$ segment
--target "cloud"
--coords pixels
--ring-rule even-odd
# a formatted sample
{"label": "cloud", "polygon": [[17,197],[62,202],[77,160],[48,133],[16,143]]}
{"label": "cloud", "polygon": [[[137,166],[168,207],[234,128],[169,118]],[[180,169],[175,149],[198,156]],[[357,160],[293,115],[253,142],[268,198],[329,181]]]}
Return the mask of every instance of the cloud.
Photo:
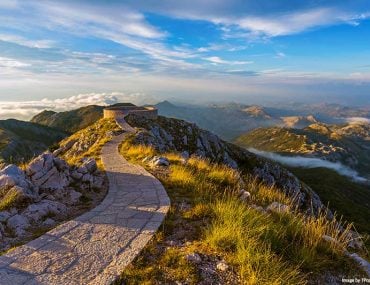
{"label": "cloud", "polygon": [[221,0],[197,0],[180,1],[174,5],[172,1],[168,0],[163,0],[160,5],[156,4],[152,1],[145,1],[145,3],[138,3],[139,1],[128,0],[130,4],[136,7],[182,19],[207,21],[218,25],[219,29],[224,32],[226,38],[246,38],[254,40],[264,38],[296,34],[319,27],[341,24],[359,25],[361,21],[368,19],[370,15],[366,1],[359,1],[357,3],[342,1],[331,1],[330,5],[324,5],[315,0],[299,1],[292,5],[291,1],[280,1],[262,0],[258,1],[234,0],[227,1]]}
{"label": "cloud", "polygon": [[211,62],[211,63],[215,64],[219,64],[236,65],[240,65],[251,64],[254,62],[252,61],[230,61],[222,59],[216,56],[211,56],[213,57],[208,57],[203,59]]}
{"label": "cloud", "polygon": [[17,118],[17,119],[28,120],[33,116],[44,110],[61,111],[66,111],[89,105],[99,105],[104,106],[114,104],[120,102],[132,102],[138,104],[142,103],[144,101],[149,101],[148,96],[142,93],[131,93],[114,92],[110,93],[97,93],[81,94],[65,98],[51,99],[46,98],[36,101],[12,102],[0,102],[0,119]]}
{"label": "cloud", "polygon": [[33,48],[37,48],[41,49],[50,48],[54,46],[56,42],[49,40],[31,40],[20,36],[5,34],[0,34],[0,41],[3,41],[17,44],[23,46]]}
{"label": "cloud", "polygon": [[0,57],[0,67],[11,68],[16,68],[30,66],[30,64],[19,61],[15,59],[10,58]]}
{"label": "cloud", "polygon": [[361,117],[347,117],[349,118],[345,118],[345,121],[349,123],[365,123],[370,124],[370,120],[369,118]]}
{"label": "cloud", "polygon": [[310,158],[299,156],[284,156],[270,152],[261,151],[253,148],[248,148],[249,151],[265,158],[273,160],[278,162],[292,167],[313,168],[317,168],[321,167],[326,168],[333,170],[339,174],[348,177],[357,182],[367,182],[367,179],[358,175],[356,171],[340,163],[336,162],[336,163],[321,159],[317,158]]}

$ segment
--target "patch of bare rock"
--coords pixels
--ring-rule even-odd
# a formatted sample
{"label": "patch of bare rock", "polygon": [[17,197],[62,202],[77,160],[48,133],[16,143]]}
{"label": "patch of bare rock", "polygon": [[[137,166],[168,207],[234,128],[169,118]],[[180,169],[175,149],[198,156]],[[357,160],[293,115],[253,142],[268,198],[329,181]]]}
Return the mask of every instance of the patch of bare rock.
{"label": "patch of bare rock", "polygon": [[9,201],[7,205],[3,203],[0,213],[0,251],[3,251],[16,244],[22,243],[35,236],[37,232],[41,232],[51,228],[60,222],[73,216],[79,213],[90,204],[95,204],[90,197],[99,197],[99,195],[92,195],[96,190],[104,188],[106,183],[104,174],[99,171],[95,160],[91,158],[85,159],[82,163],[80,167],[70,166],[67,162],[51,153],[44,153],[31,161],[24,170],[15,165],[8,165],[0,170],[0,198],[4,201]]}

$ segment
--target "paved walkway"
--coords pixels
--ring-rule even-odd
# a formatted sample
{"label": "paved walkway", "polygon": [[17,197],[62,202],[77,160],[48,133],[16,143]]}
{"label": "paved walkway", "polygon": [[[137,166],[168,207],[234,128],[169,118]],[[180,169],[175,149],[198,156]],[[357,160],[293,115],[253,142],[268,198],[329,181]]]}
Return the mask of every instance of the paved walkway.
{"label": "paved walkway", "polygon": [[[126,133],[115,137],[102,148],[102,160],[106,169],[110,185],[108,194],[101,204],[92,210],[75,219],[61,225],[25,245],[19,247],[0,257],[0,285],[7,285],[56,284],[60,285],[109,284],[117,278],[124,267],[130,263],[151,238],[162,222],[169,208],[170,201],[161,183],[142,167],[128,163],[118,152],[118,146],[125,137]],[[124,120],[119,123],[125,131],[134,131]]]}

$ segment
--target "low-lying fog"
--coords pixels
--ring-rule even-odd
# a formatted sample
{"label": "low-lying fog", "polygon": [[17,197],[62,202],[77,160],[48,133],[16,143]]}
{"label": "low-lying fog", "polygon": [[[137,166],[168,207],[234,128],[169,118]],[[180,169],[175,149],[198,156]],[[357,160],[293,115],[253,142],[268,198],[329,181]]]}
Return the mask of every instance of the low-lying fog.
{"label": "low-lying fog", "polygon": [[339,174],[348,177],[357,182],[368,182],[369,180],[363,177],[359,176],[356,171],[336,161],[336,163],[317,158],[310,158],[299,156],[285,156],[270,152],[262,151],[252,148],[248,148],[249,151],[257,155],[261,156],[265,158],[270,159],[288,166],[294,167],[309,168],[315,168],[322,167],[334,170]]}

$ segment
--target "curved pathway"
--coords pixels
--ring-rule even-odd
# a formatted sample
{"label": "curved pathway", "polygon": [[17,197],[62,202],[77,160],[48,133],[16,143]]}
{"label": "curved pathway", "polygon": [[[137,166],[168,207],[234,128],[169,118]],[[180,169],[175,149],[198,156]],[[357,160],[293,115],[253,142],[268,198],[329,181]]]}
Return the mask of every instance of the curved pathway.
{"label": "curved pathway", "polygon": [[126,132],[115,137],[102,148],[102,160],[105,167],[110,184],[108,194],[99,206],[80,216],[59,226],[36,239],[24,245],[19,247],[0,257],[0,285],[7,285],[56,284],[60,285],[109,284],[117,278],[125,266],[129,264],[151,238],[162,222],[170,206],[170,202],[165,190],[160,182],[143,168],[129,163],[119,154],[118,147],[128,132],[135,130],[122,120],[117,122]]}

